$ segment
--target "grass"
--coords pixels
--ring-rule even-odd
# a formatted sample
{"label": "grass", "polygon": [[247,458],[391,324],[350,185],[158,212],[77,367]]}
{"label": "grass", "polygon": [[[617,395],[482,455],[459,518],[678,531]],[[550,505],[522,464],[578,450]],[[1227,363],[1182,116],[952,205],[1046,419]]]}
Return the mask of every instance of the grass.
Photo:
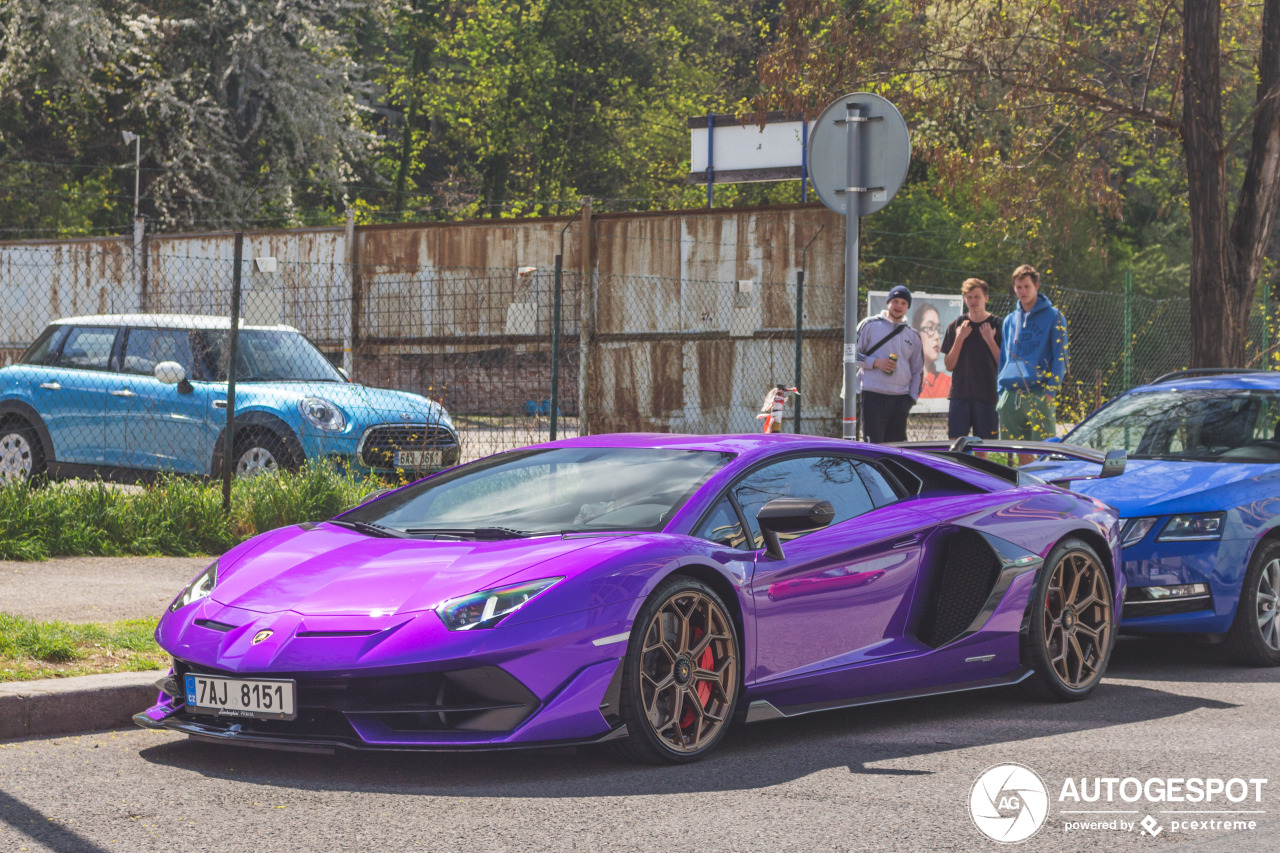
{"label": "grass", "polygon": [[156,643],[153,637],[158,619],[154,618],[102,623],[76,624],[61,622],[38,622],[22,617],[0,612],[0,682],[7,682],[123,671],[144,671],[163,668],[169,665],[169,658]]}
{"label": "grass", "polygon": [[223,513],[221,483],[168,476],[134,494],[101,482],[36,484],[16,483],[0,488],[0,559],[41,560],[53,556],[118,556],[141,555],[190,556],[222,553],[247,538],[281,526],[331,517],[383,484],[373,478],[361,480],[324,464],[304,466],[299,472],[270,474],[233,482],[230,514]]}

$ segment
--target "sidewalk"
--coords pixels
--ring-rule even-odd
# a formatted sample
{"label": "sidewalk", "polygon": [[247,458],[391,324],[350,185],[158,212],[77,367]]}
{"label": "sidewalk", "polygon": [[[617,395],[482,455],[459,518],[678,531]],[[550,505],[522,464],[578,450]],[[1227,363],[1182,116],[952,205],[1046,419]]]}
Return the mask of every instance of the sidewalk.
{"label": "sidewalk", "polygon": [[[0,561],[0,611],[43,621],[100,622],[159,616],[178,592],[214,558],[120,557],[61,557],[42,562]],[[153,683],[166,673],[162,671],[117,673],[35,681],[0,683],[0,740],[61,734],[130,726],[132,715],[153,704],[158,692]]]}
{"label": "sidewalk", "polygon": [[0,561],[0,611],[43,621],[102,622],[158,616],[189,581],[215,558],[208,557],[56,557],[44,562]]}

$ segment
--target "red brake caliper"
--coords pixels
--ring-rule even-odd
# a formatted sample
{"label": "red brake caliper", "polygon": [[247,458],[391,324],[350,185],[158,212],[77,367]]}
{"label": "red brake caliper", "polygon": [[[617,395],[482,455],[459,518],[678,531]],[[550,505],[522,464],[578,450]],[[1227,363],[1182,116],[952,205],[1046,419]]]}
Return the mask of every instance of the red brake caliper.
{"label": "red brake caliper", "polygon": [[[700,703],[704,709],[711,694],[711,684],[705,681],[700,681],[696,684],[695,691]],[[707,670],[711,669],[714,664],[714,655],[709,645],[699,658],[696,664],[700,669]],[[691,709],[686,708],[681,719],[681,728],[687,728],[695,722],[695,715]],[[705,633],[701,628],[695,626],[692,628],[693,634],[692,641],[695,645]]]}

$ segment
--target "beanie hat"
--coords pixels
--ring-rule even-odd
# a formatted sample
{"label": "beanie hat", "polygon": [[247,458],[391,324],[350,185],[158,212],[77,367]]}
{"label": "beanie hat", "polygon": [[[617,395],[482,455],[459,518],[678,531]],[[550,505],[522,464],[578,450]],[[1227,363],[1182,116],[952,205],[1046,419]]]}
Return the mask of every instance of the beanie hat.
{"label": "beanie hat", "polygon": [[907,303],[909,308],[912,301],[912,295],[909,289],[903,285],[896,285],[888,292],[888,301],[897,298],[903,298]]}

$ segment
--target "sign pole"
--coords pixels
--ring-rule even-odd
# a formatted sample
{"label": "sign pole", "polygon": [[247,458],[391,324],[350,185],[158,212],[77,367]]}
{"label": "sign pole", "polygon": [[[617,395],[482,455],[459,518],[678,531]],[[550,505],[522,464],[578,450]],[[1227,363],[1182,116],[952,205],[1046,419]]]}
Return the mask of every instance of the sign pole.
{"label": "sign pole", "polygon": [[857,440],[857,379],[856,346],[858,319],[858,298],[859,220],[861,181],[859,138],[863,121],[860,104],[847,101],[845,118],[846,144],[845,232],[844,313],[844,337],[843,360],[845,397],[843,403],[843,439]]}

